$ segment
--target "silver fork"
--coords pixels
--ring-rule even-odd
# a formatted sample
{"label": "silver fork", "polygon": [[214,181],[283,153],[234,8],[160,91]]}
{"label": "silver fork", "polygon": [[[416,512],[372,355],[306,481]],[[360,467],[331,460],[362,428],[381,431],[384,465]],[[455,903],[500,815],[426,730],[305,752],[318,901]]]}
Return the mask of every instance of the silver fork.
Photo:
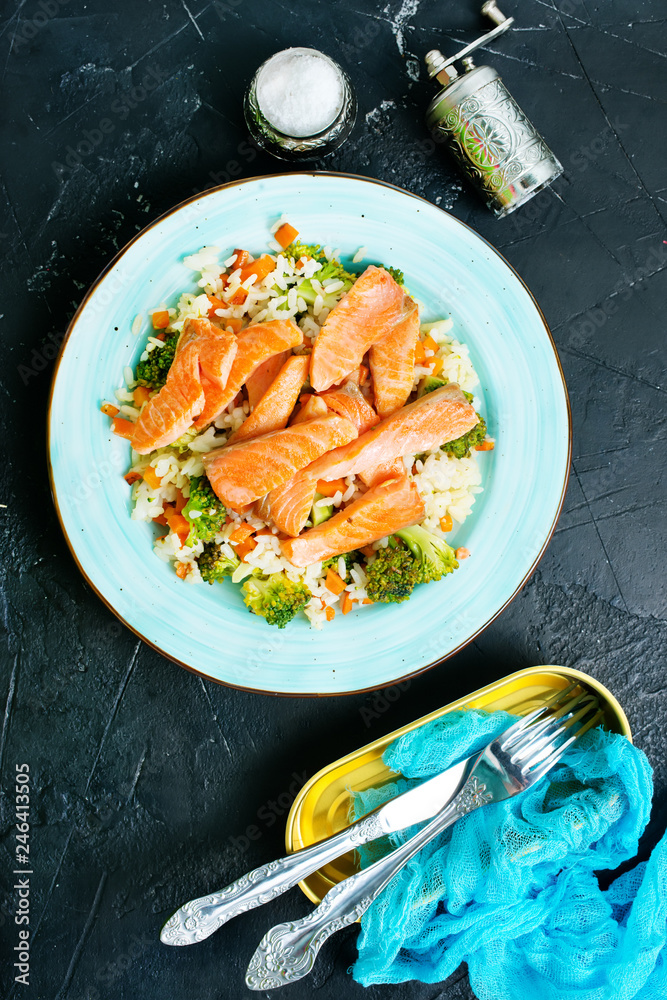
{"label": "silver fork", "polygon": [[375,863],[333,887],[317,908],[302,919],[277,925],[267,932],[250,961],[246,974],[246,985],[252,990],[269,990],[301,979],[311,971],[322,944],[336,931],[358,920],[402,867],[425,845],[464,815],[487,804],[502,801],[530,787],[544,776],[560,759],[567,748],[586,731],[601,721],[602,712],[595,697],[588,692],[572,693],[576,685],[572,685],[513,725],[490,743],[480,755],[469,760],[466,781],[459,794],[429,823],[402,845]]}

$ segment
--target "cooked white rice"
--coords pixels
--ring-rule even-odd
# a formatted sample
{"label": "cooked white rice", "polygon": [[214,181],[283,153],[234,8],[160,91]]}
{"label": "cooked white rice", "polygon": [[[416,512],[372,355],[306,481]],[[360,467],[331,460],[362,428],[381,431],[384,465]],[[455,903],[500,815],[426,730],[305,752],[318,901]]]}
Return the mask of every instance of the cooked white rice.
{"label": "cooked white rice", "polygon": [[[345,285],[332,279],[321,284],[315,276],[321,265],[307,258],[298,270],[295,261],[278,251],[274,256],[277,268],[261,281],[249,280],[243,283],[248,295],[242,306],[230,302],[241,286],[239,270],[233,270],[225,287],[219,275],[223,267],[233,268],[235,255],[226,255],[221,262],[222,249],[211,246],[183,259],[185,266],[201,276],[197,279],[198,293],[183,292],[175,308],[168,308],[170,321],[165,333],[180,332],[187,318],[207,317],[211,306],[208,295],[217,297],[224,305],[215,311],[220,318],[257,322],[294,317],[308,340],[302,349],[307,350]],[[184,451],[169,446],[143,457],[132,451],[132,471],[140,473],[151,465],[161,481],[158,489],[152,489],[142,478],[133,485],[133,520],[149,521],[165,512],[164,504],[176,501],[178,491],[189,497],[191,477],[203,475],[202,454],[225,443],[230,432],[238,429],[249,414],[249,406],[231,403],[214,425],[192,439]],[[460,526],[468,515],[482,486],[476,453],[458,460],[437,449],[415,461],[414,456],[403,456],[408,476],[415,482],[426,507],[425,527],[443,537],[440,520],[448,515]],[[255,536],[256,546],[245,558],[231,580],[238,583],[257,568],[266,574],[283,571],[292,579],[306,583],[313,595],[304,611],[314,627],[321,628],[329,608],[339,609],[341,598],[327,590],[321,562],[299,569],[282,556],[276,528],[271,533]],[[479,383],[466,346],[452,337],[453,320],[445,319],[421,325],[422,336],[428,333],[438,345],[437,356],[444,362],[439,376],[460,385],[463,390],[473,393]],[[191,547],[181,545],[177,535],[171,530],[155,541],[154,550],[160,560],[187,567],[185,579],[190,584],[202,582],[196,560],[205,546],[200,542]],[[351,599],[360,603],[367,599],[365,568],[356,563],[348,574],[342,557],[337,566]],[[229,511],[229,521],[216,540],[230,557],[236,546],[228,539],[239,522],[245,520],[259,529],[267,526],[251,514],[242,516]],[[124,416],[133,421],[140,412],[133,404],[134,372],[126,368],[125,381],[128,388],[120,387],[115,394]],[[346,479],[346,490],[319,501],[317,505],[338,507],[363,494],[365,487],[352,476]],[[294,285],[305,277],[311,278],[317,297],[310,307],[298,296]],[[142,358],[164,346],[162,341],[150,336]],[[415,387],[422,377],[431,373],[427,362],[415,369]],[[329,261],[340,253],[326,246],[323,251]],[[131,326],[136,334],[143,319],[139,315]],[[360,261],[368,249],[362,246],[353,259]],[[387,544],[387,538],[373,544],[375,549]],[[271,231],[275,231],[286,220],[282,217]]]}

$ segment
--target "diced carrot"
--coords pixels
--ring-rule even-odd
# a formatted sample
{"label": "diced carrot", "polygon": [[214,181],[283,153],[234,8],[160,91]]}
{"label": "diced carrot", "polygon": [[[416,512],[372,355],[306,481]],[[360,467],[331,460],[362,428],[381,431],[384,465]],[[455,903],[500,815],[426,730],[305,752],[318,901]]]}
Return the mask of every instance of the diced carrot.
{"label": "diced carrot", "polygon": [[440,527],[442,531],[446,533],[452,530],[453,524],[452,516],[448,513],[440,518]]}
{"label": "diced carrot", "polygon": [[118,408],[109,403],[103,403],[100,408],[103,413],[112,418],[117,416],[119,412],[120,412]]}
{"label": "diced carrot", "polygon": [[222,272],[219,276],[219,279],[222,283],[223,289],[229,281],[229,276],[226,272]]}
{"label": "diced carrot", "polygon": [[235,305],[241,305],[245,302],[248,293],[246,289],[242,288],[239,288],[229,301],[230,304]]}
{"label": "diced carrot", "polygon": [[130,470],[124,477],[127,483],[131,486],[135,483],[143,478],[140,472]]}
{"label": "diced carrot", "polygon": [[341,613],[344,615],[348,614],[353,608],[353,601],[348,591],[345,591],[340,603],[341,605]]}
{"label": "diced carrot", "polygon": [[342,593],[345,589],[346,584],[341,578],[333,569],[329,568],[325,580],[325,587],[332,593],[337,595]]}
{"label": "diced carrot", "polygon": [[475,446],[475,450],[483,452],[493,450],[495,446],[495,442],[490,439],[486,439]]}
{"label": "diced carrot", "polygon": [[185,579],[190,571],[191,567],[190,563],[179,563],[176,567],[176,574],[181,580]]}
{"label": "diced carrot", "polygon": [[119,436],[127,439],[131,439],[135,430],[135,424],[123,418],[115,417],[112,422],[112,428],[114,433]]}
{"label": "diced carrot", "polygon": [[236,543],[241,543],[248,539],[250,536],[254,534],[256,529],[246,522],[241,522],[232,532],[229,537],[229,541]]}
{"label": "diced carrot", "polygon": [[276,262],[269,254],[263,254],[260,258],[244,266],[241,271],[241,281],[243,282],[253,275],[257,276],[258,283],[276,268]]}
{"label": "diced carrot", "polygon": [[174,513],[167,516],[167,522],[170,528],[179,538],[181,545],[185,544],[191,529],[191,523],[181,514]]}
{"label": "diced carrot", "polygon": [[167,526],[168,524],[167,519],[164,513],[153,518],[153,522],[162,526]]}
{"label": "diced carrot", "polygon": [[180,514],[188,502],[179,489],[177,492],[176,500],[173,505],[175,513]]}
{"label": "diced carrot", "polygon": [[423,344],[421,340],[417,340],[415,351],[415,364],[421,364],[425,359],[425,355],[424,348]]}
{"label": "diced carrot", "polygon": [[298,237],[298,231],[288,223],[283,223],[274,234],[275,241],[284,249]]}
{"label": "diced carrot", "polygon": [[245,561],[247,555],[256,547],[257,543],[254,538],[250,537],[236,546],[236,555],[243,561]]}
{"label": "diced carrot", "polygon": [[458,547],[455,552],[456,559],[460,561],[466,559],[470,556],[470,552],[467,548],[463,547]]}
{"label": "diced carrot", "polygon": [[361,552],[368,557],[375,555],[375,551],[370,544],[359,549]]}
{"label": "diced carrot", "polygon": [[135,406],[140,407],[150,399],[150,392],[148,388],[144,386],[137,386],[133,392],[133,398]]}
{"label": "diced carrot", "polygon": [[252,256],[248,251],[236,248],[232,253],[236,255],[236,259],[232,267],[232,271],[243,267],[252,260]]}
{"label": "diced carrot", "polygon": [[207,295],[210,304],[210,308],[208,312],[208,318],[211,320],[217,319],[216,310],[225,308],[225,303],[215,296]]}
{"label": "diced carrot", "polygon": [[155,469],[151,466],[149,466],[143,470],[143,477],[144,479],[152,489],[159,489],[161,482],[161,478],[157,476]]}
{"label": "diced carrot", "polygon": [[160,340],[158,341],[164,342],[166,338],[166,336],[164,332],[163,332],[156,335],[155,339]]}
{"label": "diced carrot", "polygon": [[169,324],[169,314],[167,310],[160,310],[152,313],[152,324],[154,329],[165,329]]}
{"label": "diced carrot", "polygon": [[225,327],[232,330],[232,332],[237,333],[242,329],[243,325],[243,320],[240,318],[234,317],[224,319]]}
{"label": "diced carrot", "polygon": [[327,606],[325,612],[325,616],[327,621],[332,621],[335,617],[335,611],[333,607]]}
{"label": "diced carrot", "polygon": [[438,376],[443,368],[443,360],[439,357],[434,357],[432,358],[427,358],[425,363],[431,367],[431,376]]}
{"label": "diced carrot", "polygon": [[438,345],[430,335],[426,334],[422,341],[423,347],[436,353],[439,349]]}
{"label": "diced carrot", "polygon": [[335,479],[337,480],[330,481],[318,480],[316,490],[324,497],[333,497],[338,491],[343,493],[346,491],[347,487],[344,479]]}
{"label": "diced carrot", "polygon": [[364,598],[361,603],[365,605],[372,605],[374,602],[369,598]]}

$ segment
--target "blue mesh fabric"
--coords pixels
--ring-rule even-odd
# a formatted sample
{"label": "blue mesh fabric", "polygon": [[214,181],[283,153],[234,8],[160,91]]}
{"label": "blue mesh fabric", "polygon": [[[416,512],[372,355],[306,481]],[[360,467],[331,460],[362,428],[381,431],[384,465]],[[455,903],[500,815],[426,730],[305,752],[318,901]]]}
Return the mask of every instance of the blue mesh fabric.
{"label": "blue mesh fabric", "polygon": [[[509,802],[490,805],[465,817],[427,846],[402,870],[363,917],[353,975],[363,985],[419,980],[430,983],[443,981],[466,960],[473,991],[480,1000],[660,1000],[667,998],[667,836],[656,848],[649,862],[618,878],[606,892],[601,891],[594,872],[613,869],[634,856],[649,815],[652,792],[651,769],[643,753],[624,738],[598,729],[583,736],[544,781]],[[507,713],[454,712],[401,738],[386,750],[384,761],[405,777],[392,784],[357,795],[353,809],[358,816],[466,755],[481,749],[514,720]],[[364,847],[361,864],[368,865],[387,844]],[[393,838],[398,844],[411,833],[406,830]]]}

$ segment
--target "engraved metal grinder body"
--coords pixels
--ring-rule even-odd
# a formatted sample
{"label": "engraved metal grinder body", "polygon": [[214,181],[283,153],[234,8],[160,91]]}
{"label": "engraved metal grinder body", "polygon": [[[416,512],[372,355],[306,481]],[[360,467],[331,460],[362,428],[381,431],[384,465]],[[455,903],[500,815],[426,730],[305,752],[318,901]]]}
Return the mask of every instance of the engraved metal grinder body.
{"label": "engraved metal grinder body", "polygon": [[[496,216],[503,217],[522,205],[562,173],[562,165],[507,90],[497,72],[489,66],[475,67],[470,53],[506,31],[513,22],[513,18],[505,18],[492,0],[482,6],[482,13],[496,25],[493,29],[448,59],[435,49],[427,53],[425,61],[430,75],[444,85],[427,109],[426,121],[435,141],[445,143],[461,170],[477,189]],[[454,64],[460,60],[463,71],[461,75]]]}

